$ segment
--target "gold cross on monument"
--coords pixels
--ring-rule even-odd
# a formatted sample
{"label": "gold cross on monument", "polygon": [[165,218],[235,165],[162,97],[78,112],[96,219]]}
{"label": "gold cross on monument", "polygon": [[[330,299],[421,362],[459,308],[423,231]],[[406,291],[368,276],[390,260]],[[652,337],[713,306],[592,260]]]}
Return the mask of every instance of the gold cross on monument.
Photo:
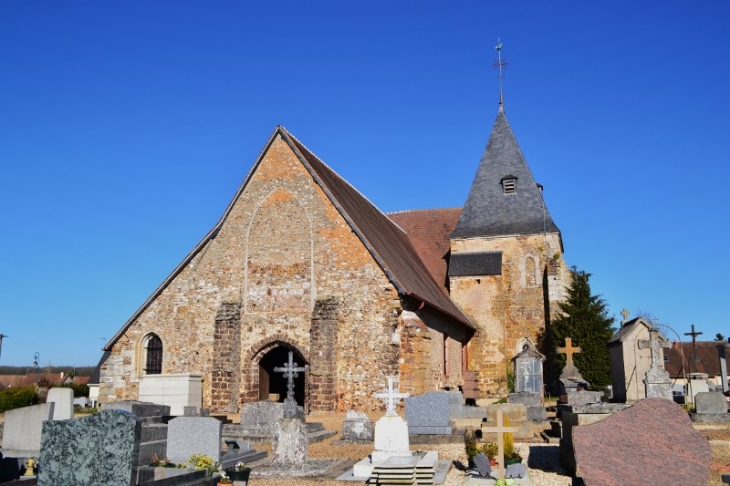
{"label": "gold cross on monument", "polygon": [[503,412],[501,407],[498,407],[496,416],[497,422],[496,427],[481,427],[482,432],[497,433],[498,455],[498,466],[496,469],[497,475],[497,479],[504,479],[505,475],[505,470],[504,463],[505,465],[504,450],[504,433],[516,432],[520,431],[520,427],[513,426],[509,427],[504,426],[503,421]]}

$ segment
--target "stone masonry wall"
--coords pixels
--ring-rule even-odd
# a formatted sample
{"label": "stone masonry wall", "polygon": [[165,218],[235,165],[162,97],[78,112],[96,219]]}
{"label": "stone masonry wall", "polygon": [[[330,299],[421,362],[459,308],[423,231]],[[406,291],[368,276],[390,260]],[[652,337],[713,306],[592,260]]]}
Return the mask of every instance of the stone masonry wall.
{"label": "stone masonry wall", "polygon": [[[468,346],[468,369],[476,371],[481,396],[503,396],[507,391],[506,375],[512,359],[520,350],[520,344],[526,340],[537,343],[546,326],[549,316],[545,316],[547,308],[550,314],[557,312],[557,303],[564,298],[564,288],[569,273],[563,260],[558,234],[537,235],[452,241],[452,254],[462,251],[502,251],[502,274],[498,276],[455,278],[450,279],[451,297],[470,318],[478,329]],[[544,288],[544,282],[549,284],[546,292]]]}
{"label": "stone masonry wall", "polygon": [[[371,394],[382,389],[388,375],[410,367],[410,363],[401,363],[414,348],[428,355],[428,331],[401,346],[392,344],[392,334],[398,327],[398,315],[402,309],[397,292],[357,236],[283,140],[273,140],[236,201],[216,236],[203,247],[137,318],[115,344],[102,370],[100,401],[137,398],[137,383],[143,372],[138,363],[141,353],[139,345],[147,334],[154,332],[163,340],[163,373],[194,372],[203,373],[203,406],[232,409],[234,396],[238,410],[243,401],[258,400],[258,362],[275,346],[286,346],[298,350],[310,366],[309,387],[310,410],[381,409]],[[237,338],[233,310],[229,319],[215,319],[224,303],[241,303]],[[230,347],[220,346],[226,340],[232,341]],[[332,338],[331,348],[321,346]]]}
{"label": "stone masonry wall", "polygon": [[217,351],[213,356],[213,361],[211,375],[211,410],[215,412],[236,412],[238,406],[240,386],[240,374],[238,368],[241,351],[241,335],[240,316],[241,306],[240,302],[230,303],[223,302],[215,318],[214,337],[214,346]]}

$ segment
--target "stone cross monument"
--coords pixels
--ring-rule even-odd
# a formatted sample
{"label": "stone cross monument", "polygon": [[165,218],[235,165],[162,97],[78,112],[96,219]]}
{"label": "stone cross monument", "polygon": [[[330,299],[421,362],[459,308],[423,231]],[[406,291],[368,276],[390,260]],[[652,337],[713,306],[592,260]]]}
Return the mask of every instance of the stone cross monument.
{"label": "stone cross monument", "polygon": [[572,346],[572,338],[566,336],[565,341],[565,347],[557,348],[558,352],[566,355],[566,364],[561,374],[560,378],[575,381],[584,381],[578,370],[575,366],[573,360],[573,355],[581,352],[581,348]]}
{"label": "stone cross monument", "polygon": [[297,363],[293,361],[293,352],[289,350],[288,357],[288,362],[282,367],[275,367],[273,371],[284,373],[284,375],[287,379],[287,396],[284,401],[283,416],[285,418],[292,418],[297,416],[297,404],[294,398],[294,378],[298,378],[298,372],[306,372],[306,367],[297,367]]}
{"label": "stone cross monument", "polygon": [[653,398],[655,397],[673,400],[671,379],[668,373],[664,368],[661,350],[662,347],[667,348],[671,346],[663,339],[660,336],[659,330],[655,327],[649,328],[650,340],[638,340],[639,349],[651,348],[651,364],[649,370],[647,370],[644,381],[646,389],[646,398]]}

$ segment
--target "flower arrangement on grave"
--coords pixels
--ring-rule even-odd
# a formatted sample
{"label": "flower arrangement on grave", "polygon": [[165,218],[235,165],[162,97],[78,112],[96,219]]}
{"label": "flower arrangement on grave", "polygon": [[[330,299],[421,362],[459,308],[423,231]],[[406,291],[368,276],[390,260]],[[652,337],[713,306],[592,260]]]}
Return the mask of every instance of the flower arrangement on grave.
{"label": "flower arrangement on grave", "polygon": [[468,429],[464,435],[465,447],[465,451],[467,455],[470,465],[472,462],[473,457],[479,453],[479,450],[473,430]]}
{"label": "flower arrangement on grave", "polygon": [[[509,461],[514,462],[522,462],[522,458],[519,453],[515,450],[513,432],[503,432],[504,444],[504,448],[505,464]],[[505,416],[504,421],[504,426],[508,427],[510,424],[509,418]]]}
{"label": "flower arrangement on grave", "polygon": [[232,484],[233,482],[233,480],[226,475],[225,472],[224,472],[218,480],[218,485],[223,484]]}
{"label": "flower arrangement on grave", "polygon": [[498,453],[498,444],[493,442],[489,442],[482,445],[481,451],[486,457],[490,459],[490,461],[494,461]]}
{"label": "flower arrangement on grave", "polygon": [[212,476],[213,473],[219,469],[220,463],[215,462],[213,458],[207,455],[203,454],[192,454],[187,462],[195,469],[206,469],[206,476]]}
{"label": "flower arrangement on grave", "polygon": [[507,479],[500,479],[496,481],[495,486],[513,486],[515,483],[514,479],[509,478]]}

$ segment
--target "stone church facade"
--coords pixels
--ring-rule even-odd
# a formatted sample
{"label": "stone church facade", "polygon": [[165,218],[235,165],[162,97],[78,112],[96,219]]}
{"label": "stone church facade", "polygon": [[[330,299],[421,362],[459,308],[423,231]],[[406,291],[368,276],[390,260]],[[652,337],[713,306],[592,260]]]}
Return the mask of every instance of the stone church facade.
{"label": "stone church facade", "polygon": [[165,375],[196,373],[202,376],[202,405],[218,413],[239,411],[242,403],[275,397],[283,400],[283,383],[272,368],[283,365],[289,350],[307,370],[299,379],[297,400],[311,411],[379,408],[372,394],[382,389],[388,375],[399,376],[401,390],[415,394],[463,384],[463,370],[476,370],[480,396],[504,393],[508,362],[526,345],[534,346],[562,296],[567,270],[562,258],[562,242],[501,109],[464,209],[414,211],[385,215],[281,126],[277,127],[221,219],[107,344],[100,366],[100,402],[139,398],[140,383],[151,373]]}

